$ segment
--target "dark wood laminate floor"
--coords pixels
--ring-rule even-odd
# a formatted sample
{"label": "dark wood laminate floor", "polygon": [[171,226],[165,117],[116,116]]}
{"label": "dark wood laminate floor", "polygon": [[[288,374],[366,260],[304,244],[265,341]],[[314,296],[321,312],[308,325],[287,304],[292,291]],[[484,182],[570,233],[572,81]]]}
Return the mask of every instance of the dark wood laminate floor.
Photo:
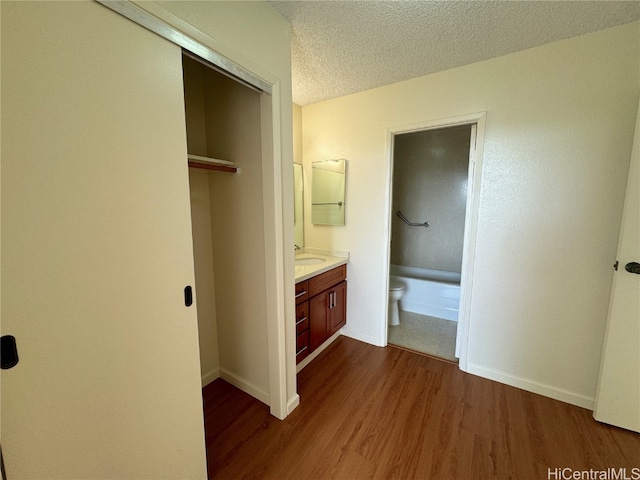
{"label": "dark wood laminate floor", "polygon": [[563,478],[554,475],[555,469],[598,470],[626,468],[629,479],[636,470],[640,476],[640,434],[595,422],[590,411],[461,372],[456,365],[391,347],[379,348],[342,336],[298,375],[301,404],[286,420],[280,421],[269,415],[268,407],[220,379],[204,388],[209,477],[217,479],[355,479],[378,478],[418,479],[534,479]]}

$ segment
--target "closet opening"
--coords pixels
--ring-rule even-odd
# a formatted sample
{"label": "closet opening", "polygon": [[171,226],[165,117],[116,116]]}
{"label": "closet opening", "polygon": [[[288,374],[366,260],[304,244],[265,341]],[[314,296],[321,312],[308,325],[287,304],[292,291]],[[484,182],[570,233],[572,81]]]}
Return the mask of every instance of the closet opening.
{"label": "closet opening", "polygon": [[189,172],[196,303],[198,322],[202,382],[203,388],[220,378],[268,405],[273,401],[270,385],[268,326],[267,263],[264,198],[265,192],[263,164],[265,149],[264,107],[263,92],[213,68],[205,61],[185,52],[183,59],[186,130]]}
{"label": "closet opening", "polygon": [[[155,8],[148,9],[131,3],[97,0],[104,6],[182,48],[188,154],[191,158],[190,178],[192,200],[193,244],[198,246],[194,256],[197,283],[209,286],[196,287],[196,302],[199,316],[207,320],[201,320],[201,343],[208,342],[203,355],[202,377],[204,383],[219,375],[269,406],[271,414],[283,420],[298,404],[295,389],[295,357],[292,346],[287,345],[286,317],[294,318],[286,304],[291,276],[284,268],[282,164],[281,125],[282,106],[279,78],[268,72],[255,73],[252,66],[245,66],[246,61],[230,49],[225,57],[212,48],[209,40],[198,40],[174,24],[151,13]],[[206,163],[209,174],[193,163]],[[212,265],[212,269],[203,268],[200,258]]]}

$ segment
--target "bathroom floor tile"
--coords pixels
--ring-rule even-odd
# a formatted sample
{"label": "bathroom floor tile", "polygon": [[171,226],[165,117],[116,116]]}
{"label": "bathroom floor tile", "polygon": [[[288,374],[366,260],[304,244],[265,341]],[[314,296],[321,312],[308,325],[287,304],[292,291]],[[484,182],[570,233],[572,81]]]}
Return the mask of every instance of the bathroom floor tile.
{"label": "bathroom floor tile", "polygon": [[388,327],[388,343],[450,360],[457,361],[455,354],[455,347],[457,328],[457,323],[449,320],[437,318],[400,310],[400,325]]}

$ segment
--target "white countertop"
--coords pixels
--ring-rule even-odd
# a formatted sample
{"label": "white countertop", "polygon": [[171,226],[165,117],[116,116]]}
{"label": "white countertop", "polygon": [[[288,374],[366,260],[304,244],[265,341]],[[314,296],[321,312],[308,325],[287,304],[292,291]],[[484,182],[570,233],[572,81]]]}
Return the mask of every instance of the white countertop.
{"label": "white countertop", "polygon": [[342,252],[326,251],[315,249],[303,249],[301,253],[297,253],[295,257],[297,259],[314,258],[323,259],[324,262],[312,265],[300,266],[295,266],[295,282],[297,283],[308,279],[312,277],[330,270],[337,267],[348,263],[349,257],[348,252]]}

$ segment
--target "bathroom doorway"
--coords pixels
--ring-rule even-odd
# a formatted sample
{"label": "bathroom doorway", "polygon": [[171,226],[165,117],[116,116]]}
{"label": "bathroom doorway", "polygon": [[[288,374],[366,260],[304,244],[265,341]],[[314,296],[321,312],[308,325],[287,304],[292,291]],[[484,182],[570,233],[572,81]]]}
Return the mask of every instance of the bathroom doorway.
{"label": "bathroom doorway", "polygon": [[467,325],[471,283],[472,252],[470,239],[475,236],[474,215],[477,197],[479,173],[476,169],[478,116],[472,121],[453,122],[442,125],[430,125],[392,132],[390,172],[389,271],[388,281],[389,289],[386,343],[452,361],[457,362],[468,336],[463,330]]}

